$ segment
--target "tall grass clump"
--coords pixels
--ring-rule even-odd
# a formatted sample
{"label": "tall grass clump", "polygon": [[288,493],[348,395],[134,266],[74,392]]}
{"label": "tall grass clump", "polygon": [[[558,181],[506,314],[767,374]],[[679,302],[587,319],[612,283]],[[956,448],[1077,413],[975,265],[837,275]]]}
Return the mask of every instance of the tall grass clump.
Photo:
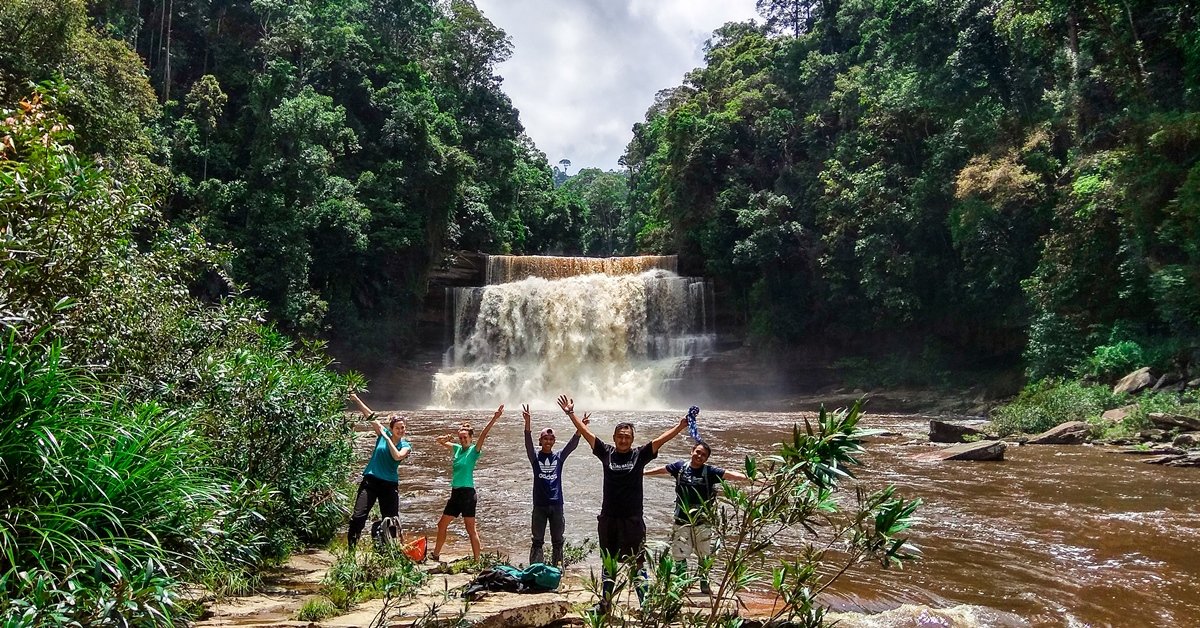
{"label": "tall grass clump", "polygon": [[337,609],[343,612],[360,602],[371,599],[384,598],[400,600],[412,596],[418,588],[428,580],[428,573],[420,570],[399,545],[373,545],[369,549],[353,550],[337,553],[322,583],[322,589],[326,599]]}
{"label": "tall grass clump", "polygon": [[218,592],[241,592],[256,586],[259,572],[300,543],[329,540],[345,514],[344,487],[352,454],[342,402],[349,387],[362,384],[332,372],[320,346],[295,343],[266,324],[262,306],[243,297],[225,274],[226,252],[209,246],[192,229],[167,229],[136,180],[117,181],[105,168],[74,154],[72,130],[55,108],[65,86],[44,86],[14,110],[0,110],[0,355],[0,618],[5,625],[169,624],[180,620],[177,592],[182,582],[199,582]]}
{"label": "tall grass clump", "polygon": [[171,623],[176,613],[175,581],[170,574],[180,571],[180,558],[169,550],[171,538],[198,518],[212,520],[212,510],[230,489],[209,471],[207,449],[194,431],[172,420],[153,404],[131,404],[108,395],[87,373],[65,366],[58,346],[17,345],[10,334],[0,354],[0,434],[0,503],[5,504],[0,527],[0,597],[8,624],[29,625],[64,623],[91,625],[118,621]]}

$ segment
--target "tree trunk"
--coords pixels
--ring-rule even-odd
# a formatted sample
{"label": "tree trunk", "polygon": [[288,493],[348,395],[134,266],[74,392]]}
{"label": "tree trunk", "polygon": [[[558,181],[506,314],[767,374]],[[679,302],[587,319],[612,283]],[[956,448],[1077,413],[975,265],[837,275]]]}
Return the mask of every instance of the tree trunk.
{"label": "tree trunk", "polygon": [[173,14],[173,0],[169,0],[166,10],[167,17],[166,48],[166,53],[164,77],[164,88],[163,102],[166,103],[169,99],[171,82],[170,61],[170,53],[172,29],[171,25]]}

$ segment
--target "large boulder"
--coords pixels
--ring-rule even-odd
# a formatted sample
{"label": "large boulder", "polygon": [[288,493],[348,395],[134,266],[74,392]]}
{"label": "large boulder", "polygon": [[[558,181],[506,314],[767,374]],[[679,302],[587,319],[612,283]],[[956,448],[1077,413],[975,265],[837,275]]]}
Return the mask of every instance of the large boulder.
{"label": "large boulder", "polygon": [[1033,445],[1058,444],[1082,444],[1090,436],[1092,428],[1086,421],[1071,421],[1057,426],[1028,440],[1027,444]]}
{"label": "large boulder", "polygon": [[939,450],[920,454],[919,459],[929,461],[1002,461],[1006,447],[1005,442],[986,440],[976,442],[953,445]]}
{"label": "large boulder", "polygon": [[1101,419],[1109,423],[1119,423],[1129,416],[1137,407],[1136,403],[1125,406],[1108,410],[1103,413]]}
{"label": "large boulder", "polygon": [[1200,432],[1192,432],[1188,433],[1184,433],[1179,435],[1173,440],[1172,445],[1175,447],[1188,448],[1195,447],[1200,444]]}
{"label": "large boulder", "polygon": [[1200,418],[1193,417],[1171,413],[1150,413],[1148,417],[1152,424],[1161,429],[1169,430],[1178,428],[1189,431],[1200,431]]}
{"label": "large boulder", "polygon": [[1115,385],[1113,390],[1114,394],[1119,393],[1137,393],[1157,383],[1157,379],[1151,372],[1150,367],[1144,367],[1127,375],[1123,378]]}
{"label": "large boulder", "polygon": [[938,420],[930,420],[929,437],[930,442],[947,443],[957,443],[966,442],[969,436],[974,438],[974,440],[978,440],[986,436],[983,431],[968,426],[951,423]]}

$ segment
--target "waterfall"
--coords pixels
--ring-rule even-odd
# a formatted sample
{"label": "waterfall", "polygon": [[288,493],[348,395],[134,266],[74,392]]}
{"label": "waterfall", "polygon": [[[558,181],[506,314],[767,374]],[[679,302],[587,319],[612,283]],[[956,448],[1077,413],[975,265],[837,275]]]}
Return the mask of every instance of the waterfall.
{"label": "waterfall", "polygon": [[435,375],[433,401],[439,407],[476,408],[525,402],[548,408],[558,394],[571,393],[584,408],[663,409],[664,385],[687,359],[710,352],[714,344],[711,286],[704,279],[677,276],[675,256],[611,258],[492,256],[487,261],[488,286],[453,289],[448,296],[448,323],[454,344],[447,352],[442,371]]}

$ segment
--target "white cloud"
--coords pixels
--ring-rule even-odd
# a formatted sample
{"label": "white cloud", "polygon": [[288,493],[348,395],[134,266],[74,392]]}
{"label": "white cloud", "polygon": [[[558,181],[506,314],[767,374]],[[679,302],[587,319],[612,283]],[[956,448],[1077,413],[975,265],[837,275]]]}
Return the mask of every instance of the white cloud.
{"label": "white cloud", "polygon": [[641,121],[657,90],[681,84],[684,74],[702,63],[704,42],[725,22],[755,19],[754,0],[481,0],[475,0],[488,18],[512,37],[515,51],[511,59],[497,69],[504,78],[504,89],[519,110],[528,133],[553,164],[565,157],[572,161],[572,172],[584,167],[614,168],[630,137],[632,124]]}

